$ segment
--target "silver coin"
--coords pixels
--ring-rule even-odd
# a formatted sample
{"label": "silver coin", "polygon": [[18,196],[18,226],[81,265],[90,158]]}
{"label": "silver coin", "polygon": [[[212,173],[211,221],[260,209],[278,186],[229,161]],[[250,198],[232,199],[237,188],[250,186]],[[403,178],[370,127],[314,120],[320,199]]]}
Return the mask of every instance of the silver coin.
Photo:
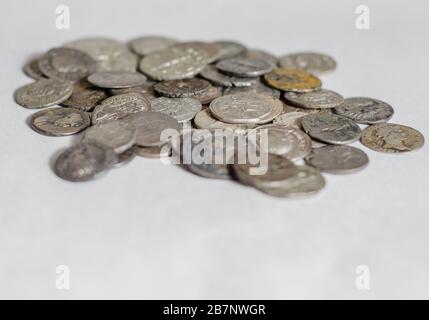
{"label": "silver coin", "polygon": [[168,147],[168,145],[162,145],[164,146],[156,147],[145,147],[137,146],[137,155],[144,158],[153,158],[151,159],[167,158],[171,156],[171,147]]}
{"label": "silver coin", "polygon": [[181,128],[177,120],[170,116],[166,114],[158,112],[138,112],[140,113],[131,114],[124,118],[124,121],[128,122],[135,126],[137,130],[137,135],[136,144],[140,146],[147,147],[158,147],[163,145],[168,142],[161,139],[161,134],[166,130],[175,130],[180,133]]}
{"label": "silver coin", "polygon": [[257,83],[260,80],[257,78],[244,78],[232,76],[227,75],[220,72],[216,67],[212,65],[208,65],[202,70],[200,75],[211,82],[216,85],[228,87],[245,87],[250,86]]}
{"label": "silver coin", "polygon": [[59,155],[54,165],[55,173],[61,178],[70,181],[76,182],[89,180],[106,170],[117,162],[117,156],[112,150],[99,145],[91,143],[80,143],[67,149]]}
{"label": "silver coin", "polygon": [[136,72],[122,71],[109,71],[107,72],[99,72],[91,74],[88,78],[88,81],[94,85],[101,88],[124,88],[135,87],[141,85],[145,83],[147,79],[144,75]]}
{"label": "silver coin", "polygon": [[160,95],[173,98],[189,98],[208,90],[211,86],[209,82],[205,80],[201,79],[193,78],[195,79],[173,80],[165,81],[158,83],[154,85],[154,90]]}
{"label": "silver coin", "polygon": [[343,103],[334,109],[335,113],[344,116],[353,120],[358,123],[367,124],[371,124],[384,123],[390,120],[394,113],[392,106],[382,101],[370,98],[362,97],[354,97],[345,99]]}
{"label": "silver coin", "polygon": [[154,86],[155,82],[150,81],[146,81],[146,82],[138,86],[131,87],[127,88],[117,88],[109,89],[109,91],[108,91],[110,95],[117,95],[127,93],[139,93],[148,96],[155,97],[155,94],[153,86]]}
{"label": "silver coin", "polygon": [[132,50],[139,55],[142,56],[158,51],[166,49],[172,46],[177,43],[177,40],[169,37],[161,36],[144,36],[136,39],[132,40],[129,44]]}
{"label": "silver coin", "polygon": [[321,89],[316,91],[304,93],[289,92],[285,92],[284,96],[287,101],[293,105],[303,108],[316,109],[320,109],[335,108],[339,106],[344,102],[344,98],[339,94],[333,91],[324,89]]}
{"label": "silver coin", "polygon": [[320,141],[332,144],[348,144],[359,140],[361,134],[361,130],[359,126],[351,120],[347,118],[333,114],[325,113],[316,113],[305,116],[301,120],[301,124],[304,131],[313,138]]}
{"label": "silver coin", "polygon": [[30,120],[30,125],[32,129],[41,134],[49,136],[63,136],[75,134],[87,128],[91,123],[90,116],[85,112],[70,108],[57,107],[55,108],[51,108],[39,111],[33,114]]}
{"label": "silver coin", "polygon": [[260,118],[261,119],[255,123],[258,125],[265,124],[271,122],[283,112],[284,108],[283,109],[283,104],[280,100],[271,98],[267,96],[267,98],[271,99],[272,105],[273,107],[271,112]]}
{"label": "silver coin", "polygon": [[107,38],[85,38],[66,43],[63,47],[73,48],[85,52],[95,60],[98,61],[103,61],[119,55],[122,52],[128,50],[126,46],[118,41],[113,39]]}
{"label": "silver coin", "polygon": [[88,112],[92,110],[95,106],[99,104],[108,97],[107,93],[103,90],[95,87],[91,84],[85,80],[80,81],[75,83],[73,87],[73,92],[71,96],[61,104],[64,106],[69,107]]}
{"label": "silver coin", "polygon": [[150,110],[150,103],[147,98],[140,94],[136,93],[129,93],[125,94],[113,96],[104,100],[100,105],[96,106],[92,114],[92,123],[95,124],[113,120],[118,120],[130,114]]}
{"label": "silver coin", "polygon": [[276,99],[279,99],[281,94],[280,91],[267,86],[263,83],[259,81],[251,85],[246,87],[231,87],[225,88],[224,92],[224,96],[225,95],[240,93],[253,93],[266,95]]}
{"label": "silver coin", "polygon": [[248,49],[238,56],[242,57],[254,59],[260,59],[265,61],[273,66],[273,68],[278,65],[278,61],[277,57],[263,50],[253,49]]}
{"label": "silver coin", "polygon": [[314,149],[311,152],[304,160],[310,165],[317,168],[322,171],[332,173],[337,173],[341,174],[350,173],[363,169],[369,162],[368,156],[361,150],[352,146],[338,145],[330,145]]}
{"label": "silver coin", "polygon": [[218,62],[216,66],[219,70],[225,73],[240,77],[257,77],[267,73],[271,71],[275,67],[270,63],[265,61],[265,60],[253,58],[235,57],[236,58],[225,59]]}
{"label": "silver coin", "polygon": [[179,122],[183,122],[188,121],[194,118],[195,116],[202,108],[201,102],[195,99],[191,98],[171,98],[162,97],[151,100],[151,110],[155,112],[159,112],[171,116]]}
{"label": "silver coin", "polygon": [[46,78],[45,76],[40,69],[38,65],[39,59],[41,58],[36,58],[38,59],[34,59],[25,64],[25,65],[23,68],[24,73],[31,78],[35,80]]}
{"label": "silver coin", "polygon": [[300,111],[292,111],[294,112],[283,113],[278,116],[273,120],[273,124],[277,125],[294,127],[297,128],[301,128],[301,118],[307,115],[308,115],[308,113]]}
{"label": "silver coin", "polygon": [[198,41],[194,41],[190,42],[184,42],[173,45],[176,47],[182,48],[186,48],[188,47],[203,51],[207,54],[209,64],[210,63],[211,63],[218,59],[219,53],[219,48],[216,44]]}
{"label": "silver coin", "polygon": [[279,63],[281,67],[289,68],[294,69],[302,69],[311,73],[318,75],[326,73],[335,70],[336,66],[336,63],[334,59],[326,54],[310,52],[302,52],[298,53],[285,55],[279,58]]}
{"label": "silver coin", "polygon": [[210,85],[208,89],[202,92],[198,93],[193,96],[193,98],[199,100],[203,105],[207,105],[208,104],[215,99],[221,96],[222,94],[222,89],[221,87],[213,86]]}
{"label": "silver coin", "polygon": [[59,79],[40,79],[35,82],[23,86],[15,91],[15,99],[18,104],[26,108],[33,109],[37,109],[51,106],[62,103],[70,97],[73,91],[73,82]]}
{"label": "silver coin", "polygon": [[84,132],[83,141],[86,142],[93,142],[97,144],[102,145],[113,150],[118,154],[120,154],[131,148],[134,144],[136,142],[137,130],[132,124],[120,121],[112,121],[104,123],[100,123],[90,127]]}
{"label": "silver coin", "polygon": [[86,77],[96,70],[96,61],[87,54],[85,52],[69,48],[55,48],[50,50],[39,60],[38,65],[43,74],[49,78],[61,79],[73,81],[77,81]]}
{"label": "silver coin", "polygon": [[218,60],[219,59],[226,59],[234,57],[242,53],[247,49],[242,44],[232,41],[217,41],[213,43],[219,48]]}
{"label": "silver coin", "polygon": [[207,55],[204,51],[193,48],[183,48],[171,47],[161,51],[154,52],[143,57],[140,63],[140,70],[151,78],[159,81],[166,80],[174,80],[190,78],[201,72],[208,63],[208,59]]}
{"label": "silver coin", "polygon": [[139,58],[137,55],[125,49],[121,51],[105,60],[98,61],[96,69],[97,73],[98,72],[123,71],[136,72],[138,66]]}
{"label": "silver coin", "polygon": [[194,123],[197,128],[204,129],[228,129],[244,133],[249,129],[253,128],[255,124],[238,124],[226,123],[218,120],[212,116],[208,108],[206,108],[197,113],[194,119]]}
{"label": "silver coin", "polygon": [[132,146],[132,147],[121,153],[117,155],[117,162],[112,166],[115,168],[123,167],[124,166],[133,160],[136,156],[138,147],[136,146]]}

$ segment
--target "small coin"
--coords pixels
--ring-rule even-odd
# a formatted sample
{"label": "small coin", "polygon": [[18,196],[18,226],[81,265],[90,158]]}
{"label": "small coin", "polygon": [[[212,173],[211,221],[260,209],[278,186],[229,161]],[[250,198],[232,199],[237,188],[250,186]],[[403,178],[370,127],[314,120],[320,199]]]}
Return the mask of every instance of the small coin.
{"label": "small coin", "polygon": [[364,168],[369,162],[368,156],[361,150],[352,146],[340,145],[329,145],[314,149],[313,149],[310,154],[305,157],[305,161],[310,165],[317,168],[322,171],[332,173],[337,173],[342,174],[355,172]]}
{"label": "small coin", "polygon": [[30,125],[32,129],[41,134],[49,136],[63,136],[75,134],[87,128],[91,123],[89,115],[82,111],[70,108],[56,107],[39,111],[32,115],[30,121]]}
{"label": "small coin", "polygon": [[301,124],[304,131],[313,138],[320,141],[332,144],[348,144],[359,140],[362,131],[358,125],[348,118],[328,113],[316,113],[305,116],[301,120]]}
{"label": "small coin", "polygon": [[244,133],[249,129],[253,128],[255,124],[238,124],[226,123],[218,120],[212,116],[208,108],[206,108],[197,113],[194,119],[194,123],[197,128],[204,129],[228,129]]}
{"label": "small coin", "polygon": [[147,79],[144,75],[136,72],[122,71],[107,71],[105,72],[99,72],[91,74],[88,78],[89,82],[94,85],[101,88],[124,88],[135,87],[141,85],[145,83]]}
{"label": "small coin", "polygon": [[259,81],[247,87],[229,87],[224,90],[224,95],[234,94],[239,93],[254,93],[266,95],[276,99],[280,99],[280,91],[272,88]]}
{"label": "small coin", "polygon": [[75,83],[73,87],[73,92],[71,96],[66,100],[62,104],[62,105],[84,111],[91,111],[95,106],[99,104],[108,97],[107,93],[103,90],[95,87],[91,84],[85,80],[80,81]]}
{"label": "small coin", "polygon": [[208,90],[211,86],[209,82],[205,80],[201,79],[193,78],[195,79],[173,80],[165,81],[158,83],[154,85],[154,90],[160,95],[173,98],[187,98],[195,96],[197,94],[202,93]]}
{"label": "small coin", "polygon": [[97,61],[104,61],[120,55],[120,53],[127,50],[127,47],[122,43],[116,40],[108,38],[85,38],[66,43],[64,47],[77,49],[86,53],[90,56]]}
{"label": "small coin", "polygon": [[392,106],[382,101],[370,98],[360,97],[346,98],[343,103],[334,109],[335,113],[344,116],[353,120],[358,123],[367,124],[371,124],[384,123],[390,120],[394,113]]}
{"label": "small coin", "polygon": [[162,145],[164,146],[156,147],[144,147],[138,146],[137,149],[137,155],[141,157],[148,158],[153,158],[157,159],[162,158],[167,158],[171,156],[171,146],[166,145]]}
{"label": "small coin", "polygon": [[200,104],[206,105],[208,104],[215,99],[221,96],[222,94],[222,89],[221,87],[213,86],[210,85],[210,87],[208,89],[193,96],[193,98],[198,100],[202,103]]}
{"label": "small coin", "polygon": [[304,93],[289,92],[285,92],[284,96],[287,101],[293,105],[303,108],[314,109],[320,109],[335,108],[339,106],[344,102],[344,98],[339,94],[333,91],[324,89],[321,89],[316,91]]}
{"label": "small coin", "polygon": [[25,85],[16,90],[15,95],[15,99],[18,104],[26,108],[33,109],[37,109],[51,106],[62,103],[70,97],[73,91],[73,82],[59,79],[40,79],[35,82]]}
{"label": "small coin", "polygon": [[34,59],[25,64],[25,65],[23,68],[24,73],[31,78],[35,80],[46,78],[38,66],[39,58],[38,59]]}
{"label": "small coin", "polygon": [[365,146],[373,150],[386,153],[405,153],[417,150],[423,146],[425,141],[423,135],[415,129],[407,126],[390,123],[383,123],[369,126],[363,131],[361,141]]}
{"label": "small coin", "polygon": [[263,50],[253,49],[248,49],[238,56],[247,58],[256,59],[261,59],[269,63],[273,66],[273,68],[278,65],[278,61],[277,57]]}
{"label": "small coin", "polygon": [[66,180],[75,182],[80,181],[87,181],[106,170],[117,162],[117,157],[113,150],[104,147],[93,143],[79,143],[79,144],[72,146],[59,155],[55,163],[54,169],[56,174],[61,178]]}
{"label": "small coin", "polygon": [[308,92],[316,90],[320,88],[322,84],[320,79],[310,74],[305,71],[297,69],[278,68],[264,75],[264,79],[269,85],[273,87],[284,91],[303,92]]}
{"label": "small coin", "polygon": [[150,103],[148,99],[144,96],[140,94],[136,93],[128,93],[126,94],[118,95],[105,99],[100,105],[96,106],[92,114],[92,123],[95,124],[113,120],[118,120],[130,114],[150,110]]}
{"label": "small coin", "polygon": [[273,120],[273,124],[277,125],[294,127],[297,128],[301,128],[301,118],[307,115],[308,115],[308,113],[301,111],[295,111],[291,112],[285,113],[279,115]]}
{"label": "small coin", "polygon": [[280,100],[271,98],[271,97],[266,96],[272,100],[272,105],[273,107],[271,112],[264,116],[258,121],[256,123],[257,125],[264,124],[271,122],[283,112],[284,108],[283,109],[283,104]]}
{"label": "small coin", "polygon": [[138,65],[139,58],[137,55],[126,49],[123,49],[116,54],[112,56],[105,60],[98,61],[96,69],[97,72],[126,71],[131,72],[136,72]]}
{"label": "small coin", "polygon": [[226,59],[234,57],[242,53],[247,49],[242,44],[232,41],[217,41],[213,43],[219,48],[218,60],[225,59]]}
{"label": "small coin", "polygon": [[302,69],[311,73],[318,75],[326,73],[335,70],[336,66],[335,60],[331,57],[325,54],[309,52],[303,52],[301,53],[289,54],[279,58],[279,63],[281,67],[287,68],[298,69]]}
{"label": "small coin", "polygon": [[151,53],[169,48],[177,43],[177,40],[169,37],[161,36],[144,36],[131,41],[130,44],[131,49],[140,56],[144,56]]}
{"label": "small coin", "polygon": [[151,100],[151,111],[163,113],[171,116],[179,122],[183,122],[188,121],[194,118],[195,116],[202,108],[201,102],[195,99],[191,98],[170,98],[162,97]]}
{"label": "small coin", "polygon": [[219,48],[216,44],[212,43],[196,41],[191,41],[193,42],[186,42],[180,43],[175,45],[175,47],[184,48],[188,48],[188,47],[203,51],[207,54],[209,64],[210,63],[211,63],[218,59],[219,52]]}
{"label": "small coin", "polygon": [[204,51],[193,48],[183,48],[171,47],[164,50],[151,53],[142,58],[140,65],[140,70],[151,78],[159,81],[166,80],[174,80],[190,78],[201,72],[208,63],[208,59],[207,55]]}
{"label": "small coin", "polygon": [[113,150],[118,154],[120,154],[131,148],[134,144],[136,140],[137,132],[136,128],[132,124],[120,121],[109,121],[111,122],[100,123],[90,127],[84,132],[83,141],[86,142],[93,142],[97,144],[102,145]]}
{"label": "small coin", "polygon": [[158,147],[163,145],[168,142],[168,137],[161,136],[163,133],[169,135],[174,131],[179,133],[181,129],[180,125],[176,119],[166,114],[158,112],[140,112],[129,115],[123,119],[135,126],[137,130],[137,135],[136,144],[145,147]]}
{"label": "small coin", "polygon": [[274,67],[272,64],[262,59],[252,58],[236,57],[222,60],[217,63],[216,66],[219,70],[225,73],[240,77],[257,77],[267,73],[271,71]]}
{"label": "small coin", "polygon": [[207,65],[201,72],[201,76],[216,85],[228,87],[245,87],[250,86],[257,83],[259,79],[257,78],[245,78],[232,76],[221,73],[216,67],[212,65]]}

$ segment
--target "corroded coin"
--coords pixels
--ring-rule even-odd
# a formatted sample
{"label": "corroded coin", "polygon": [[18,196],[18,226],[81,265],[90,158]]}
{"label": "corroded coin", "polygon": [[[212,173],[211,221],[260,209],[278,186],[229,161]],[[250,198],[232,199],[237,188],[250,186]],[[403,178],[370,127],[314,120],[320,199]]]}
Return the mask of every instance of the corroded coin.
{"label": "corroded coin", "polygon": [[40,69],[38,65],[39,59],[41,58],[36,58],[38,59],[33,59],[28,62],[28,64],[27,62],[23,68],[24,73],[31,78],[35,80],[46,78],[45,76]]}
{"label": "corroded coin", "polygon": [[245,87],[250,86],[257,83],[260,80],[257,78],[245,78],[232,76],[221,73],[216,67],[212,65],[207,65],[201,72],[201,76],[216,85],[228,87]]}
{"label": "corroded coin", "polygon": [[208,108],[206,108],[197,113],[194,119],[194,123],[197,128],[204,129],[228,129],[245,133],[249,129],[253,128],[255,124],[236,124],[228,123],[220,121],[212,116]]}
{"label": "corroded coin", "polygon": [[240,77],[257,77],[267,73],[271,71],[274,67],[272,64],[262,59],[252,58],[238,57],[226,59],[220,61],[215,65],[218,69],[225,73]]}
{"label": "corroded coin", "polygon": [[264,75],[264,79],[269,85],[273,87],[284,91],[303,92],[308,92],[316,90],[320,88],[322,84],[320,79],[310,74],[305,71],[297,69],[277,68],[271,72]]}
{"label": "corroded coin", "polygon": [[196,41],[191,41],[193,42],[185,42],[176,44],[175,47],[184,48],[194,48],[198,50],[204,51],[207,55],[208,59],[208,62],[211,63],[218,59],[219,53],[219,48],[216,44],[212,43]]}
{"label": "corroded coin", "polygon": [[257,125],[264,124],[271,122],[283,112],[284,108],[283,109],[283,104],[280,100],[272,98],[267,96],[267,97],[271,99],[272,105],[273,107],[271,112],[260,118],[260,120],[256,122]]}
{"label": "corroded coin", "polygon": [[154,90],[160,95],[173,98],[181,98],[192,97],[209,89],[211,85],[208,81],[201,79],[193,78],[195,79],[173,80],[165,81],[158,83],[154,85]]}
{"label": "corroded coin", "polygon": [[149,81],[146,82],[138,86],[135,86],[127,88],[123,88],[109,89],[108,91],[110,95],[117,95],[127,93],[139,93],[145,95],[154,97],[155,93],[153,87],[155,82]]}
{"label": "corroded coin", "polygon": [[273,124],[278,125],[295,127],[296,128],[301,128],[301,118],[307,115],[308,115],[308,113],[301,111],[292,111],[294,112],[283,113],[278,116],[273,120]]}
{"label": "corroded coin", "polygon": [[105,60],[99,61],[97,63],[97,67],[95,71],[100,72],[121,71],[136,72],[138,65],[139,57],[127,49],[123,49],[116,54],[112,56]]}
{"label": "corroded coin", "polygon": [[384,123],[390,120],[394,113],[392,106],[382,101],[370,98],[362,97],[354,97],[345,99],[343,103],[335,108],[335,113],[344,116],[353,120],[358,123],[367,124],[371,124]]}
{"label": "corroded coin", "polygon": [[293,105],[303,108],[314,109],[320,109],[335,108],[339,106],[344,102],[344,98],[339,94],[333,91],[324,89],[321,89],[316,91],[304,93],[289,92],[285,92],[284,96],[287,101]]}
{"label": "corroded coin", "polygon": [[280,99],[280,91],[272,88],[259,81],[247,87],[231,87],[225,88],[224,93],[224,95],[240,93],[253,93],[266,95],[276,99]]}
{"label": "corroded coin", "polygon": [[340,174],[356,172],[364,168],[369,162],[368,156],[361,150],[352,146],[340,145],[329,145],[314,149],[313,149],[309,155],[305,157],[305,161],[310,165],[317,168],[322,171],[332,173],[338,173]]}
{"label": "corroded coin", "polygon": [[117,162],[117,157],[113,150],[104,147],[93,143],[80,143],[70,147],[60,154],[55,163],[54,168],[56,174],[61,178],[70,181],[76,182],[89,180],[93,178],[97,175],[106,170]]}
{"label": "corroded coin", "polygon": [[332,144],[348,144],[359,140],[361,134],[361,130],[359,126],[351,120],[347,118],[333,114],[327,113],[316,113],[305,116],[301,120],[301,124],[304,131],[313,138],[320,141]]}
{"label": "corroded coin", "polygon": [[171,46],[175,45],[177,42],[177,40],[169,37],[161,36],[144,36],[139,38],[135,39],[130,42],[130,46],[133,51],[139,55],[142,56],[158,51],[166,49]]}
{"label": "corroded coin", "polygon": [[278,60],[276,56],[263,50],[253,49],[248,49],[238,56],[242,57],[254,59],[261,59],[269,63],[273,66],[273,68],[278,65]]}
{"label": "corroded coin", "polygon": [[68,48],[73,48],[85,52],[95,60],[98,61],[104,61],[112,58],[117,56],[127,48],[124,44],[114,39],[106,38],[85,38],[66,43],[64,46]]}
{"label": "corroded coin", "polygon": [[39,111],[32,115],[30,123],[32,129],[41,134],[49,136],[63,136],[75,134],[87,128],[91,124],[90,117],[86,112],[70,108],[57,107],[55,108],[51,108]]}
{"label": "corroded coin", "polygon": [[144,96],[140,94],[136,93],[128,93],[126,94],[118,95],[105,99],[100,105],[96,106],[92,114],[92,123],[95,124],[113,120],[118,120],[130,114],[150,110],[150,103],[148,99]]}
{"label": "corroded coin", "polygon": [[103,90],[95,87],[91,84],[85,80],[80,81],[75,83],[73,87],[73,92],[71,96],[66,100],[62,104],[62,105],[84,111],[91,111],[95,106],[99,104],[108,97],[107,93]]}
{"label": "corroded coin", "polygon": [[242,53],[246,50],[245,46],[237,42],[231,41],[217,41],[213,43],[219,48],[218,60],[219,59],[225,59],[234,57]]}
{"label": "corroded coin", "polygon": [[193,96],[193,98],[199,100],[203,105],[207,105],[208,104],[215,99],[221,96],[222,94],[222,89],[221,87],[213,86],[210,85],[210,87],[208,89]]}
{"label": "corroded coin", "polygon": [[124,88],[135,87],[141,85],[145,83],[147,79],[144,75],[136,72],[124,71],[107,71],[105,72],[99,72],[91,74],[88,78],[89,82],[94,85],[101,88]]}
{"label": "corroded coin", "polygon": [[17,89],[15,93],[15,99],[18,104],[26,108],[35,109],[43,108],[62,103],[70,97],[73,91],[73,82],[67,80],[55,79],[41,79]]}
{"label": "corroded coin", "polygon": [[335,60],[331,57],[325,54],[310,52],[302,52],[300,53],[290,54],[283,56],[279,58],[279,63],[281,67],[296,69],[302,69],[311,73],[318,75],[326,73],[335,70],[336,66]]}
{"label": "corroded coin", "polygon": [[151,78],[159,81],[166,80],[173,80],[190,78],[201,72],[208,63],[208,59],[207,55],[204,51],[193,48],[183,48],[171,47],[161,51],[154,52],[143,57],[140,63],[140,70]]}
{"label": "corroded coin", "polygon": [[421,148],[424,144],[424,136],[417,130],[407,126],[389,123],[382,123],[369,126],[363,131],[361,141],[365,146],[373,150],[386,153],[404,153],[413,151]]}
{"label": "corroded coin", "polygon": [[200,111],[202,108],[201,102],[195,99],[191,98],[171,98],[162,97],[151,100],[151,111],[163,113],[171,116],[179,122],[183,122],[188,121],[195,117],[196,113]]}

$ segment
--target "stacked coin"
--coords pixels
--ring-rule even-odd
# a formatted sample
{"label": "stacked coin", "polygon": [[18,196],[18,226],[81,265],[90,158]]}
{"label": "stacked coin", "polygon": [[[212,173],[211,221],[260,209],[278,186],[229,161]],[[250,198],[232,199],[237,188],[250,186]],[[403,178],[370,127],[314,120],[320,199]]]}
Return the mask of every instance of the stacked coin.
{"label": "stacked coin", "polygon": [[[334,70],[337,64],[333,58],[325,54],[310,52],[300,52],[277,57],[267,51],[247,48],[242,44],[231,41],[206,42],[202,41],[181,42],[166,36],[143,36],[126,43],[107,38],[90,38],[77,40],[49,50],[42,56],[27,63],[23,71],[35,81],[16,90],[15,99],[18,104],[29,109],[43,109],[33,114],[30,121],[31,128],[38,133],[49,136],[81,135],[80,141],[60,154],[55,163],[55,174],[69,181],[84,181],[92,179],[111,168],[124,165],[137,155],[146,158],[168,158],[178,153],[186,169],[200,176],[218,179],[234,179],[268,194],[279,197],[291,197],[315,194],[325,186],[325,180],[321,173],[343,174],[357,171],[368,165],[368,156],[358,148],[347,145],[360,140],[363,145],[373,150],[386,153],[406,153],[422,147],[425,139],[420,132],[407,126],[389,123],[394,109],[387,103],[377,99],[362,97],[344,98],[339,93],[323,88],[319,77]],[[248,152],[241,162],[237,151],[251,148],[266,153],[265,168],[250,161]],[[188,155],[183,148],[176,150],[163,135],[168,130],[178,133],[184,146],[189,139]],[[233,141],[233,145],[218,144],[219,133],[216,129],[226,132],[221,139]],[[211,134],[208,150],[200,147],[205,133]],[[221,159],[214,164],[202,161],[208,155]],[[263,137],[267,138],[265,148],[262,143]],[[193,128],[185,132],[186,127]]]}

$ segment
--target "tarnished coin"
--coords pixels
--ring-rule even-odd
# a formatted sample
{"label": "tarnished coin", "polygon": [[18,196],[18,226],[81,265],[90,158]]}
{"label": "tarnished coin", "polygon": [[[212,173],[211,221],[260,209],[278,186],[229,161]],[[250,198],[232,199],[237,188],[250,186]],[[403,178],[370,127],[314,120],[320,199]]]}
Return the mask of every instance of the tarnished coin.
{"label": "tarnished coin", "polygon": [[247,49],[242,44],[232,41],[217,41],[213,43],[219,48],[218,60],[225,59],[226,59],[234,57],[242,53]]}
{"label": "tarnished coin", "polygon": [[227,75],[220,72],[216,67],[212,65],[207,65],[201,72],[201,76],[216,85],[228,87],[245,87],[250,86],[257,83],[260,80],[257,78],[244,78],[232,76]]}
{"label": "tarnished coin", "polygon": [[390,120],[394,113],[392,106],[382,101],[370,98],[362,97],[354,97],[345,99],[343,103],[335,108],[335,113],[344,116],[353,120],[358,123],[367,124],[371,124],[384,123]]}
{"label": "tarnished coin", "polygon": [[75,134],[87,128],[91,124],[90,117],[87,113],[71,108],[55,107],[57,108],[51,108],[39,111],[31,116],[30,123],[32,129],[41,134],[49,136],[63,136]]}
{"label": "tarnished coin", "polygon": [[253,128],[255,124],[235,124],[223,122],[218,120],[212,116],[208,108],[206,108],[197,113],[194,119],[194,123],[197,128],[204,129],[228,129],[244,133],[249,129]]}
{"label": "tarnished coin", "polygon": [[50,50],[39,60],[38,65],[43,74],[50,78],[77,81],[86,77],[96,70],[96,61],[87,54],[85,52],[69,48],[55,48]]}
{"label": "tarnished coin", "polygon": [[304,159],[308,164],[319,169],[320,170],[325,172],[342,174],[355,172],[364,168],[369,162],[368,156],[361,150],[352,146],[340,145],[328,145],[312,150],[310,154]]}
{"label": "tarnished coin", "polygon": [[236,57],[222,60],[217,63],[216,66],[219,70],[225,73],[240,77],[257,77],[267,73],[271,71],[274,67],[272,64],[264,60],[260,59],[252,58]]}
{"label": "tarnished coin", "polygon": [[307,115],[308,115],[308,113],[300,111],[292,111],[294,112],[283,113],[278,116],[273,120],[273,124],[278,125],[285,126],[289,126],[297,128],[301,128],[301,118]]}
{"label": "tarnished coin", "polygon": [[145,83],[147,79],[144,75],[136,72],[122,71],[108,71],[106,72],[99,72],[91,74],[88,78],[89,82],[94,85],[101,88],[124,88],[135,87],[141,85]]}
{"label": "tarnished coin", "polygon": [[316,113],[305,116],[301,120],[301,124],[304,131],[313,138],[320,141],[332,144],[348,144],[359,140],[361,134],[361,130],[359,126],[351,120],[347,118],[333,114],[327,113]]}
{"label": "tarnished coin", "polygon": [[287,101],[293,105],[303,108],[314,109],[320,109],[335,108],[339,106],[344,102],[344,98],[339,94],[333,91],[324,89],[321,89],[316,91],[304,93],[289,92],[285,92],[284,96]]}
{"label": "tarnished coin", "polygon": [[103,90],[95,87],[85,80],[80,81],[75,83],[73,87],[73,92],[71,96],[66,100],[62,104],[62,105],[84,111],[91,111],[95,106],[99,104],[108,97],[107,93]]}
{"label": "tarnished coin", "polygon": [[173,98],[187,98],[192,97],[209,89],[211,85],[208,81],[201,79],[193,78],[195,79],[173,80],[165,81],[158,83],[154,85],[154,90],[160,95]]}
{"label": "tarnished coin", "polygon": [[260,118],[261,119],[255,123],[259,125],[261,124],[265,124],[273,121],[273,119],[279,116],[283,111],[283,104],[280,100],[272,98],[267,96],[268,99],[269,97],[272,101],[272,105],[273,107],[271,112]]}
{"label": "tarnished coin", "polygon": [[120,154],[131,148],[134,144],[136,142],[137,130],[132,124],[121,121],[111,121],[109,122],[101,123],[94,125],[90,127],[84,132],[83,141],[86,142],[93,142],[97,144],[102,145],[109,148],[114,150],[118,154]]}
{"label": "tarnished coin", "polygon": [[[170,141],[164,140],[161,135],[164,134],[177,132],[179,133],[181,129],[180,125],[177,120],[170,116],[166,114],[158,112],[141,112],[133,114],[126,116],[123,121],[129,122],[136,127],[137,131],[137,135],[136,144],[140,146],[147,147],[158,147],[163,145]],[[165,130],[169,130],[171,132],[163,131]]]}
{"label": "tarnished coin", "polygon": [[222,94],[222,89],[221,87],[213,86],[210,85],[210,87],[208,89],[193,96],[193,98],[199,100],[203,105],[207,105],[208,104],[215,99],[221,96]]}
{"label": "tarnished coin", "polygon": [[196,41],[191,41],[193,42],[185,42],[176,44],[175,47],[184,48],[194,48],[198,50],[204,51],[207,55],[208,59],[208,62],[211,63],[218,59],[219,53],[219,48],[216,44],[212,43]]}
{"label": "tarnished coin", "polygon": [[159,81],[166,80],[173,80],[190,78],[201,72],[208,63],[208,59],[207,55],[204,51],[193,48],[183,48],[171,47],[161,51],[154,52],[143,57],[140,63],[140,70],[151,78]]}
{"label": "tarnished coin", "polygon": [[266,116],[272,112],[275,104],[275,100],[269,97],[260,94],[244,93],[237,94],[220,97],[212,101],[209,108],[213,116],[224,122],[233,123],[258,123]]}
{"label": "tarnished coin", "polygon": [[138,93],[149,96],[155,97],[155,93],[153,87],[155,83],[156,82],[148,81],[140,85],[127,88],[117,88],[109,89],[109,91],[108,91],[110,95],[117,95],[127,93]]}
{"label": "tarnished coin", "polygon": [[165,145],[158,147],[145,147],[137,146],[137,155],[141,157],[148,158],[158,159],[161,158],[166,158],[171,156],[171,146]]}
{"label": "tarnished coin", "polygon": [[234,94],[239,93],[253,93],[266,95],[276,99],[280,99],[280,91],[272,88],[259,81],[247,87],[229,87],[224,90],[224,95]]}
{"label": "tarnished coin", "polygon": [[420,149],[425,144],[424,136],[417,130],[407,126],[389,123],[382,123],[369,126],[363,131],[361,141],[365,146],[373,150],[386,153],[405,153]]}
{"label": "tarnished coin", "polygon": [[318,75],[326,73],[335,70],[336,66],[335,60],[331,57],[325,54],[310,52],[304,52],[298,53],[285,55],[279,58],[279,63],[281,67],[287,68],[298,69],[302,69],[311,73]]}
{"label": "tarnished coin", "polygon": [[15,91],[15,99],[18,104],[26,108],[35,109],[43,108],[62,103],[70,97],[73,91],[73,82],[59,79],[40,79],[35,82],[25,85]]}
{"label": "tarnished coin", "polygon": [[253,49],[248,49],[238,56],[242,57],[254,59],[260,59],[265,61],[273,66],[273,68],[278,65],[278,61],[277,57],[263,50]]}
{"label": "tarnished coin", "polygon": [[201,102],[195,99],[191,98],[171,98],[162,97],[151,100],[151,111],[158,112],[169,115],[176,119],[179,122],[183,122],[188,121],[194,118],[195,116],[202,108]]}
{"label": "tarnished coin", "polygon": [[70,147],[60,154],[55,163],[54,168],[56,174],[61,178],[66,180],[75,182],[82,181],[88,181],[109,168],[117,162],[117,157],[113,150],[104,147],[93,143],[80,143]]}
{"label": "tarnished coin", "polygon": [[39,59],[41,58],[36,58],[38,59],[33,59],[27,63],[25,65],[23,68],[24,73],[31,78],[35,80],[46,78],[45,76],[40,69],[38,65]]}
{"label": "tarnished coin", "polygon": [[127,47],[122,43],[116,40],[108,38],[85,38],[66,43],[64,46],[68,48],[73,48],[85,52],[95,60],[98,61],[104,61],[112,58],[118,56],[122,52],[127,50]]}
{"label": "tarnished coin", "polygon": [[177,43],[177,40],[169,37],[161,36],[144,36],[133,40],[129,43],[132,50],[140,56],[144,56],[151,53],[169,48]]}
{"label": "tarnished coin", "polygon": [[273,87],[284,91],[303,92],[308,92],[316,90],[320,88],[322,84],[320,79],[310,74],[305,71],[297,69],[278,68],[264,75],[264,79],[269,85]]}
{"label": "tarnished coin", "polygon": [[102,72],[121,71],[136,72],[138,66],[139,58],[137,55],[126,49],[123,49],[112,56],[105,60],[99,61],[97,63],[96,72]]}
{"label": "tarnished coin", "polygon": [[130,162],[136,157],[137,153],[138,146],[134,146],[136,145],[133,146],[120,154],[117,154],[117,162],[112,166],[115,168],[119,168],[124,166]]}
{"label": "tarnished coin", "polygon": [[95,124],[113,120],[118,120],[130,114],[150,110],[150,103],[148,99],[144,96],[140,94],[136,93],[128,93],[126,94],[118,95],[105,99],[100,105],[96,106],[92,114],[92,123]]}

